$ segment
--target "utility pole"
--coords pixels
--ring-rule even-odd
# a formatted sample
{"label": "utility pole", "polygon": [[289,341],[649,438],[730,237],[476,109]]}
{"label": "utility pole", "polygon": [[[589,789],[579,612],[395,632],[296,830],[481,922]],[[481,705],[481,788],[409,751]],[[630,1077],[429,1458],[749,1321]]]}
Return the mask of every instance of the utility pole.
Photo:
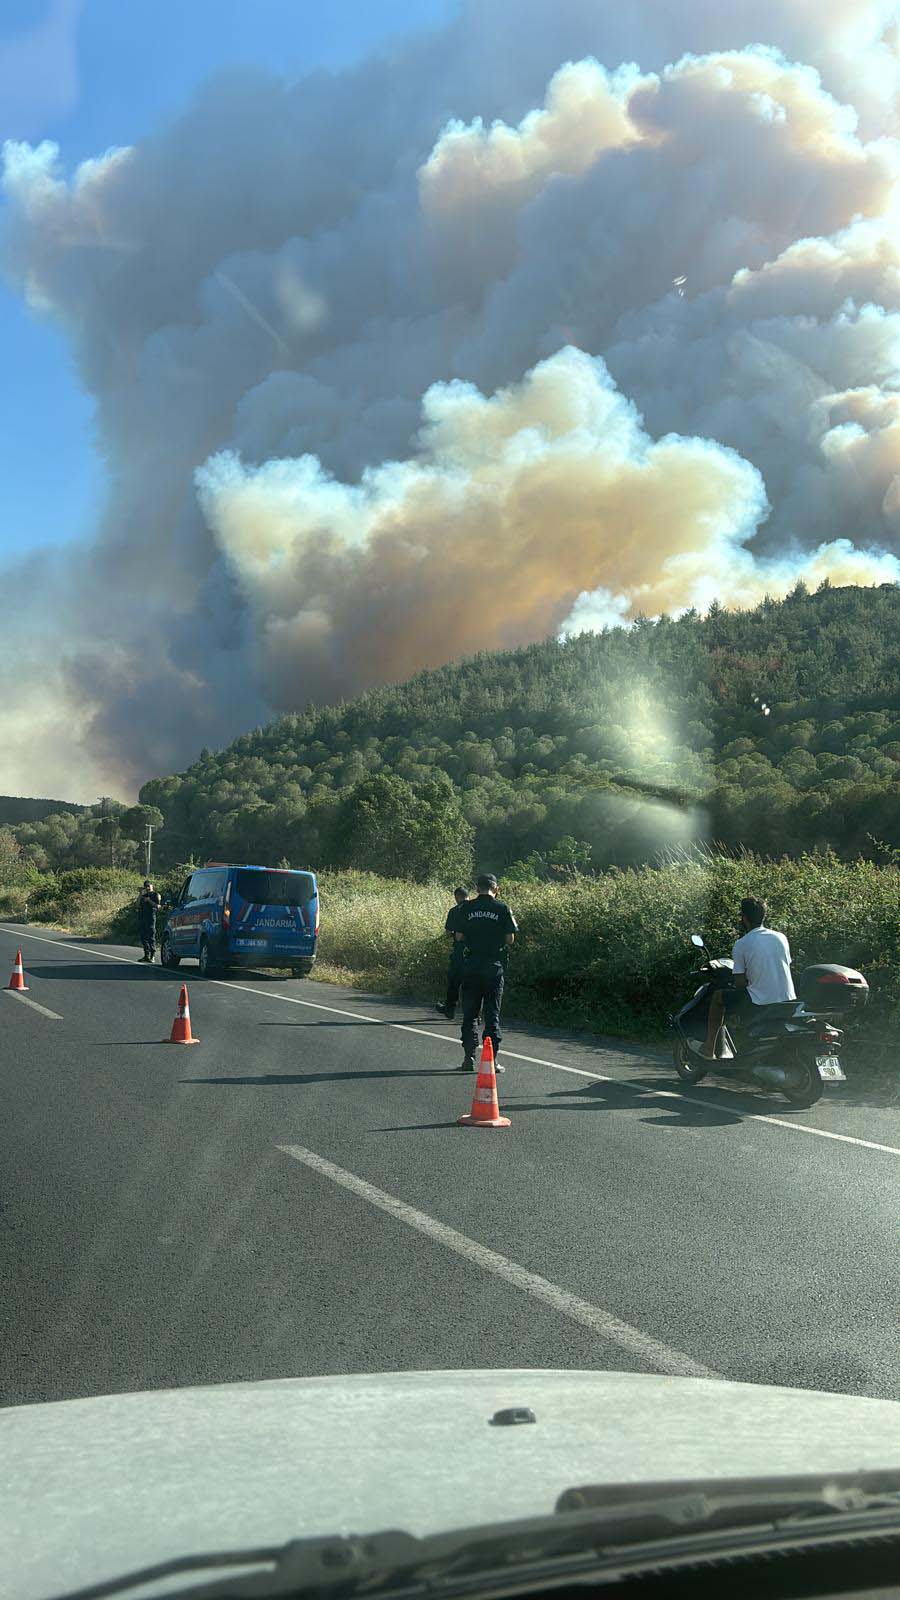
{"label": "utility pole", "polygon": [[144,842],[145,852],[145,877],[150,879],[151,871],[151,857],[153,829],[151,824],[147,822]]}
{"label": "utility pole", "polygon": [[101,799],[101,837],[108,846],[109,854],[109,866],[114,867],[114,855],[112,825],[109,813],[109,800],[104,795]]}

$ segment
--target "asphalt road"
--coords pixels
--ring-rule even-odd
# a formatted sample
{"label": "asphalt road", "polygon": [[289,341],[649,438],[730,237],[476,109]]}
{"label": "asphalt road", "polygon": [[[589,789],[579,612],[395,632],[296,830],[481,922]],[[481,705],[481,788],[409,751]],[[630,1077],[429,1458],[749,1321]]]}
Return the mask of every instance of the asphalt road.
{"label": "asphalt road", "polygon": [[[176,975],[138,965],[134,950],[0,925],[0,982],[23,947],[28,996],[0,995],[0,1405],[157,1387],[391,1369],[539,1366],[694,1373],[900,1398],[899,1105],[868,1106],[838,1090],[810,1111],[794,1112],[781,1100],[706,1085],[683,1095],[664,1062],[567,1036],[508,1031],[499,1092],[511,1129],[473,1132],[455,1124],[470,1102],[475,1079],[458,1074],[458,1031],[425,1008],[313,983],[245,975],[203,983],[191,962]],[[188,981],[197,1048],[166,1045],[182,977]]]}

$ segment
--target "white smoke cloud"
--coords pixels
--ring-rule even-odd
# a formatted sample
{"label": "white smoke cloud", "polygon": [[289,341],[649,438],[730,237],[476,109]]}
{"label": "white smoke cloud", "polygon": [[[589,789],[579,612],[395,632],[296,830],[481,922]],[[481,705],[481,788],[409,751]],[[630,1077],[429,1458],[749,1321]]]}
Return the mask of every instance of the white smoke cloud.
{"label": "white smoke cloud", "polygon": [[474,193],[496,205],[510,191],[519,204],[534,195],[548,178],[560,174],[581,175],[607,151],[630,146],[640,135],[628,112],[630,92],[642,81],[636,67],[627,66],[610,75],[598,61],[591,59],[561,66],[548,85],[545,107],[530,111],[516,130],[497,120],[487,130],[479,117],[470,126],[454,121],[446,127],[420,174],[423,207],[451,218],[459,227],[462,213],[471,206]]}
{"label": "white smoke cloud", "polygon": [[557,629],[589,581],[664,610],[684,594],[679,562],[724,582],[734,551],[751,536],[766,504],[759,472],[735,453],[702,439],[648,438],[632,405],[615,389],[602,362],[569,348],[538,365],[521,383],[486,399],[471,383],[438,384],[426,393],[417,452],[412,458],[366,470],[357,485],[336,483],[311,455],[246,469],[231,451],[217,456],[198,473],[201,504],[255,618],[256,669],[272,704],[296,704],[303,683],[327,694],[356,691],[372,680],[442,662],[452,655],[542,636]]}
{"label": "white smoke cloud", "polygon": [[[827,580],[833,585],[875,586],[900,582],[900,559],[890,554],[858,551],[848,540],[835,540],[799,560],[756,562],[748,551],[721,546],[714,552],[716,559],[710,562],[700,552],[668,559],[657,583],[643,585],[627,594],[613,594],[604,586],[580,593],[560,629],[561,638],[623,625],[636,606],[646,615],[674,614],[691,606],[704,611],[715,601],[724,605],[754,606],[766,598],[783,599],[800,581],[812,590]],[[679,597],[674,605],[670,599],[673,593]]]}
{"label": "white smoke cloud", "polygon": [[109,499],[91,545],[40,556],[5,578],[19,602],[6,642],[32,687],[28,713],[5,714],[6,788],[93,794],[178,765],[279,709],[345,693],[469,651],[712,601],[738,604],[806,582],[894,582],[900,545],[898,64],[895,5],[837,0],[647,0],[600,9],[593,0],[468,0],[455,23],[357,69],[287,84],[252,71],[214,79],[180,120],[132,149],[108,153],[66,178],[54,146],[6,146],[6,267],[34,309],[67,327],[109,469]]}

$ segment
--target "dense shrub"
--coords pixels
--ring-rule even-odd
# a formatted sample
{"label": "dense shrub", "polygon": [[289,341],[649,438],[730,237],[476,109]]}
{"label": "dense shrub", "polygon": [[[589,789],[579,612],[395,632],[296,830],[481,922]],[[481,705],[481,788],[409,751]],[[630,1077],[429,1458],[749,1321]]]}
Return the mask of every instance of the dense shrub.
{"label": "dense shrub", "polygon": [[121,912],[135,901],[142,879],[135,873],[116,868],[83,867],[44,875],[30,889],[28,895],[28,913],[31,920],[54,923],[79,933],[118,938],[113,929]]}

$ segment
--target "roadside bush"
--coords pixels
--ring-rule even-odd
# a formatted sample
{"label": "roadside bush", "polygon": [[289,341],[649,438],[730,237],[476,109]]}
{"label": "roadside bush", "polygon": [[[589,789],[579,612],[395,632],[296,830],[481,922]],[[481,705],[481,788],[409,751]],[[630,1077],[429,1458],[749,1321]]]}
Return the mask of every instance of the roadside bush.
{"label": "roadside bush", "polygon": [[53,924],[79,935],[116,938],[115,923],[122,909],[135,899],[142,879],[134,873],[120,868],[83,867],[52,873],[42,874],[27,892],[29,920]]}
{"label": "roadside bush", "polygon": [[0,920],[11,920],[18,921],[23,919],[27,900],[27,891],[24,886],[12,884],[4,884],[0,889]]}

